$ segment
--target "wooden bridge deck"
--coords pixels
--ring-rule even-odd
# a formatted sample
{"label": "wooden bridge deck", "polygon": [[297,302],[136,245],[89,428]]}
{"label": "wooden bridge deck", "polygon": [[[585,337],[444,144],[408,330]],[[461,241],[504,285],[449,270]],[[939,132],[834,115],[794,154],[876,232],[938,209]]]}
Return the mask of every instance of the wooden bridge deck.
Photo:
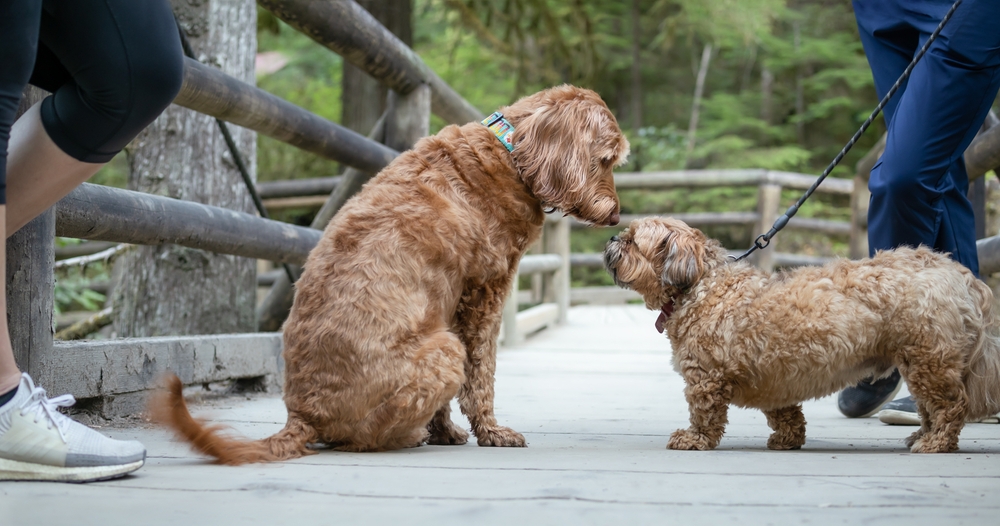
{"label": "wooden bridge deck", "polygon": [[[496,387],[498,420],[526,434],[528,449],[500,449],[466,446],[433,446],[376,454],[352,454],[329,451],[287,463],[230,467],[211,465],[160,430],[146,427],[101,430],[116,437],[142,439],[149,451],[148,465],[128,478],[96,484],[0,483],[0,524],[297,524],[608,524],[612,523],[745,524],[996,524],[1000,509],[1000,426],[981,424],[966,427],[958,454],[910,455],[901,441],[913,428],[886,426],[874,419],[850,420],[840,417],[831,398],[807,403],[808,442],[801,451],[773,452],[764,447],[769,431],[759,411],[732,410],[728,431],[719,448],[710,452],[677,452],[664,449],[668,435],[688,420],[681,379],[670,367],[668,342],[652,328],[656,314],[635,306],[572,308],[568,325],[544,331],[517,347],[504,349],[499,356]],[[251,437],[264,437],[280,429],[286,415],[280,399],[273,395],[219,400],[198,405],[195,411]]]}

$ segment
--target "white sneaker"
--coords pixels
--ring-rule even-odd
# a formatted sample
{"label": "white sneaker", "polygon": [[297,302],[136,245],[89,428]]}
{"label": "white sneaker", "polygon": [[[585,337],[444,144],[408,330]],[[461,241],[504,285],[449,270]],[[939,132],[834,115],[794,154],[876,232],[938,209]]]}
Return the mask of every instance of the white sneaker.
{"label": "white sneaker", "polygon": [[144,464],[146,451],[140,442],[112,440],[58,412],[58,407],[70,407],[76,402],[71,394],[50,399],[46,397],[45,389],[35,386],[28,374],[23,373],[16,396],[0,407],[0,480],[23,480],[85,482],[119,477],[138,469]]}

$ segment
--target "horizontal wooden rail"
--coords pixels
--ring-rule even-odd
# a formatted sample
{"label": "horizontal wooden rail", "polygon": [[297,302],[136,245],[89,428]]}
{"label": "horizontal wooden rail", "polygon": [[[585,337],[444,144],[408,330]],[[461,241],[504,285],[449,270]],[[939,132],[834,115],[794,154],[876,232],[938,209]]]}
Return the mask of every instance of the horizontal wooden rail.
{"label": "horizontal wooden rail", "polygon": [[331,194],[344,177],[341,176],[328,177],[261,182],[257,184],[258,193],[262,199],[267,199],[325,195]]}
{"label": "horizontal wooden rail", "polygon": [[964,154],[964,158],[969,179],[973,180],[996,168],[1000,167],[1000,126],[993,126],[976,137]]}
{"label": "horizontal wooden rail", "polygon": [[979,260],[981,276],[989,276],[1000,271],[1000,235],[982,239],[977,241],[977,251]]}
{"label": "horizontal wooden rail", "polygon": [[[717,213],[697,213],[663,214],[662,215],[678,219],[696,228],[719,225],[754,225],[759,219],[759,215],[754,212],[719,212]],[[850,223],[846,221],[840,221],[810,218],[802,218],[794,217],[789,222],[786,228],[793,229],[810,230],[832,235],[850,235]],[[593,226],[574,220],[570,225],[574,228],[590,228],[623,229],[627,227],[630,222],[645,217],[649,218],[650,214],[625,214],[620,216],[620,224],[610,227],[601,225]]]}
{"label": "horizontal wooden rail", "polygon": [[485,115],[465,100],[432,71],[415,52],[383,26],[369,13],[353,0],[329,0],[321,2],[306,0],[258,0],[258,4],[318,43],[341,55],[347,61],[401,94],[408,94],[421,84],[428,84],[432,90],[431,100],[432,112],[450,123],[460,124],[483,119]]}
{"label": "horizontal wooden rail", "polygon": [[136,392],[139,412],[149,394],[141,392],[152,387],[152,382],[165,372],[170,371],[178,375],[184,384],[205,383],[230,379],[255,377],[282,372],[281,352],[282,344],[280,333],[252,333],[244,334],[122,339],[97,341],[57,342],[53,345],[58,358],[47,365],[44,374],[49,385],[58,385],[78,398],[89,398],[101,396],[118,396]]}
{"label": "horizontal wooden rail", "polygon": [[378,172],[399,154],[395,150],[312,113],[265,91],[245,83],[218,70],[188,58],[185,62],[184,80],[181,91],[174,101],[178,105],[239,125],[329,159],[372,173]]}
{"label": "horizontal wooden rail", "polygon": [[556,254],[539,254],[535,255],[527,255],[523,256],[518,267],[518,273],[524,275],[542,272],[552,272],[560,269],[562,265],[562,257]]}
{"label": "horizontal wooden rail", "polygon": [[[623,172],[615,174],[615,185],[618,190],[638,189],[659,190],[678,188],[731,186],[754,186],[765,183],[775,184],[792,189],[808,189],[816,180],[817,176],[759,169],[721,169],[719,170],[690,170],[647,172]],[[827,178],[818,188],[816,192],[843,195],[850,195],[853,191],[853,180]]]}
{"label": "horizontal wooden rail", "polygon": [[85,183],[58,202],[56,209],[56,236],[147,245],[156,245],[168,243],[220,253],[287,263],[302,264],[321,236],[321,231],[261,218],[253,215],[202,204]]}

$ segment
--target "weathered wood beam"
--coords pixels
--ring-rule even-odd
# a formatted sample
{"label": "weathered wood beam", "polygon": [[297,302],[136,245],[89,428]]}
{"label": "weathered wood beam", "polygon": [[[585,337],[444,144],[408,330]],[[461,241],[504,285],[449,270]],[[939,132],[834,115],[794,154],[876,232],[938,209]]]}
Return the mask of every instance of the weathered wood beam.
{"label": "weathered wood beam", "polygon": [[486,116],[459,95],[429,68],[415,52],[378,22],[373,16],[352,0],[329,0],[321,2],[305,0],[258,0],[258,4],[318,43],[341,55],[345,60],[369,74],[400,94],[407,95],[420,84],[428,84],[432,90],[432,112],[450,123],[461,124],[482,119]]}
{"label": "weathered wood beam", "polygon": [[[618,190],[636,189],[659,190],[678,188],[732,186],[755,186],[762,183],[775,184],[791,189],[808,189],[815,181],[818,176],[760,169],[714,169],[712,170],[689,170],[646,172],[621,172],[615,174],[615,183]],[[849,180],[828,178],[816,191],[820,193],[850,195],[853,190],[853,182]]]}
{"label": "weathered wood beam", "polygon": [[49,389],[62,393],[67,392],[78,398],[91,398],[101,396],[113,396],[144,391],[155,387],[155,383],[164,372],[171,371],[178,375],[184,384],[204,383],[281,373],[282,368],[280,358],[282,343],[280,333],[250,333],[243,334],[145,338],[67,342],[56,342],[54,346],[55,354],[60,357],[47,366],[51,368]]}
{"label": "weathered wood beam", "polygon": [[186,58],[184,81],[181,91],[174,101],[175,104],[239,125],[329,159],[366,171],[377,172],[398,155],[396,151],[262,90],[234,78],[216,69]]}
{"label": "weathered wood beam", "polygon": [[170,243],[213,252],[274,261],[300,264],[305,261],[310,250],[318,243],[321,233],[316,230],[261,218],[253,215],[202,204],[90,184],[83,184],[60,201],[56,208],[56,234],[65,237],[147,245],[156,245]]}
{"label": "weathered wood beam", "polygon": [[328,195],[333,192],[343,179],[342,175],[329,177],[262,182],[257,184],[258,193],[262,199],[269,199],[321,195]]}
{"label": "weathered wood beam", "polygon": [[966,168],[970,181],[982,176],[987,172],[1000,167],[1000,126],[993,126],[977,136],[964,154]]}

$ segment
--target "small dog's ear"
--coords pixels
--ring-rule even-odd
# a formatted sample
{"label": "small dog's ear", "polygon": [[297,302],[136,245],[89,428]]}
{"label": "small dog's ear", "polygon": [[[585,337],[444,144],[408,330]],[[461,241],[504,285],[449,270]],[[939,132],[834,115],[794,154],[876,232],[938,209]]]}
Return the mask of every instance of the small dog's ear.
{"label": "small dog's ear", "polygon": [[698,281],[703,273],[704,265],[703,259],[704,243],[697,240],[694,236],[683,233],[672,231],[664,238],[661,249],[664,256],[664,262],[661,274],[661,282],[680,290],[688,289]]}

